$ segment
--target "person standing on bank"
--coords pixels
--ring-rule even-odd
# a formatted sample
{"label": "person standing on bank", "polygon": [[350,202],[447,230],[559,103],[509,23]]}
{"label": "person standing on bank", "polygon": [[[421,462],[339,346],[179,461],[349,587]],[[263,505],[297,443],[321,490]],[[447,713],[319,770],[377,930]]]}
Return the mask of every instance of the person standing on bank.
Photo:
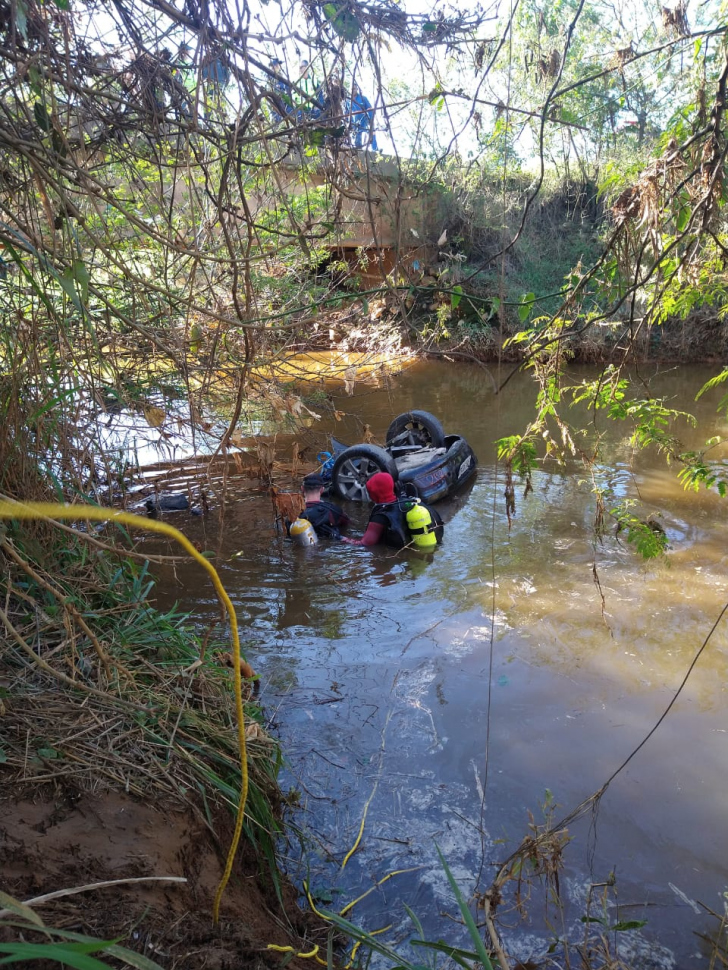
{"label": "person standing on bank", "polygon": [[359,150],[371,150],[375,152],[378,151],[376,137],[374,130],[374,110],[368,99],[356,84],[352,84],[351,119],[352,131],[355,135],[355,147]]}
{"label": "person standing on bank", "polygon": [[309,520],[319,539],[341,539],[340,530],[345,528],[349,523],[349,518],[338,506],[322,500],[322,493],[327,483],[320,474],[310,474],[303,479],[302,490],[306,506],[305,511],[298,517]]}
{"label": "person standing on bank", "polygon": [[[379,471],[369,479],[366,486],[370,498],[375,502],[365,533],[360,539],[342,538],[348,545],[371,546],[381,543],[398,548],[411,545],[418,549],[417,537],[413,535],[409,526],[405,509],[406,499],[399,500],[395,494],[393,477],[388,473]],[[417,504],[428,512],[432,523],[430,535],[434,532],[437,545],[441,542],[444,532],[444,525],[438,511],[421,503]]]}

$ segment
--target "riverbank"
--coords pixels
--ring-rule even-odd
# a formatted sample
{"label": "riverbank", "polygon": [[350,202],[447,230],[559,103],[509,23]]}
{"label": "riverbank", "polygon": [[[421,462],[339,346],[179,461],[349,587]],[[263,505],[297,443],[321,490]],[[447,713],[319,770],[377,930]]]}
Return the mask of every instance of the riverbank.
{"label": "riverbank", "polygon": [[[278,967],[287,949],[310,950],[313,938],[323,942],[321,928],[297,906],[297,892],[283,879],[277,894],[272,881],[261,876],[261,860],[246,840],[237,856],[230,883],[223,897],[219,925],[212,925],[211,904],[222,873],[231,827],[225,816],[215,811],[210,824],[200,811],[183,802],[138,799],[117,790],[89,792],[66,784],[8,785],[0,809],[0,841],[3,857],[3,891],[24,902],[53,893],[61,897],[33,907],[48,925],[106,940],[117,940],[162,966],[215,970],[244,966],[261,970]],[[7,929],[1,935],[6,943],[12,937]],[[268,949],[270,944],[279,947],[283,953]],[[305,966],[294,959],[290,966]]]}
{"label": "riverbank", "polygon": [[[0,548],[8,589],[1,613],[5,632],[0,679],[0,769],[3,785],[0,807],[0,844],[4,906],[14,907],[13,899],[37,907],[37,915],[56,930],[116,941],[154,962],[129,965],[191,968],[278,967],[281,959],[325,941],[321,921],[298,908],[298,893],[278,869],[277,843],[282,831],[283,796],[277,780],[282,756],[254,693],[253,671],[244,663],[242,694],[246,771],[242,774],[235,690],[230,649],[218,612],[203,630],[175,608],[162,611],[153,606],[149,562],[179,564],[183,557],[139,553],[110,527],[103,531],[69,530],[47,521],[26,526],[14,521],[3,527]],[[221,900],[219,924],[213,922],[214,901],[224,881],[242,788],[248,788],[242,836]],[[44,933],[31,925],[16,926],[0,913],[0,940],[6,945],[45,941]]]}

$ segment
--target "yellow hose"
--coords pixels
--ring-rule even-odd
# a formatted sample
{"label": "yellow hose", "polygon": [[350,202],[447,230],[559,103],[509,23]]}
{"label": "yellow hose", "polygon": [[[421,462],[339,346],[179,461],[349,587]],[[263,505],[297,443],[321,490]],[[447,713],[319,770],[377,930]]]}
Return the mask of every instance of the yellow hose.
{"label": "yellow hose", "polygon": [[296,952],[295,948],[291,946],[280,946],[272,944],[267,944],[267,950],[274,950],[280,952],[290,952],[295,954],[296,958],[306,959],[315,957],[319,951],[318,945],[314,945],[314,948],[309,952]]}
{"label": "yellow hose", "polygon": [[234,832],[222,877],[216,891],[213,906],[213,921],[218,923],[220,902],[231,873],[242,830],[248,791],[248,775],[240,660],[240,645],[237,620],[234,607],[213,565],[197,551],[188,538],[175,528],[167,523],[122,511],[84,505],[66,505],[42,502],[17,503],[10,501],[0,501],[0,519],[36,520],[41,519],[76,521],[110,521],[162,534],[177,541],[210,575],[216,591],[229,616],[233,646],[234,687],[238,732],[238,739],[241,774],[241,791]]}
{"label": "yellow hose", "polygon": [[339,915],[343,917],[356,905],[368,896],[376,889],[395,876],[420,870],[426,867],[422,865],[413,867],[391,871],[361,895],[347,904],[339,911]]}

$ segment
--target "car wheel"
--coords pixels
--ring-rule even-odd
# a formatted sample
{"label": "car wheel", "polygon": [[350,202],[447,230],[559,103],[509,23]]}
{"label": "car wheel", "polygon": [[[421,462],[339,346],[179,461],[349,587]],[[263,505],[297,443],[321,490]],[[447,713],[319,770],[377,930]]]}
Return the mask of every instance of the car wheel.
{"label": "car wheel", "polygon": [[341,452],[337,458],[332,470],[332,488],[335,494],[346,500],[360,502],[370,500],[366,491],[366,483],[376,472],[388,472],[396,482],[398,475],[398,471],[394,460],[386,450],[377,446],[366,444],[360,444],[348,448]]}
{"label": "car wheel", "polygon": [[429,447],[439,448],[445,446],[445,434],[443,426],[435,416],[428,412],[419,409],[398,415],[390,425],[386,437],[386,443],[388,447],[410,446]]}

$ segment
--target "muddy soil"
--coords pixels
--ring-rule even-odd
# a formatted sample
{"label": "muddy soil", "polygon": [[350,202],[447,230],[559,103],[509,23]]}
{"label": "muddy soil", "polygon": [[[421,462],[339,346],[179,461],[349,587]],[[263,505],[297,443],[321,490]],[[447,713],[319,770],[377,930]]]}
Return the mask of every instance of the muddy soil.
{"label": "muddy soil", "polygon": [[[268,943],[310,951],[312,942],[324,943],[326,932],[298,907],[294,888],[282,885],[283,908],[270,880],[261,875],[251,847],[243,845],[222,901],[220,925],[212,926],[211,910],[228,843],[227,831],[221,844],[190,806],[153,805],[116,792],[90,793],[47,787],[0,801],[0,852],[3,890],[23,902],[48,893],[98,882],[154,876],[183,876],[187,883],[141,882],[88,891],[39,905],[36,911],[47,924],[106,939],[118,939],[123,945],[141,952],[165,968],[183,967],[192,970],[217,970],[279,967],[286,954],[267,950]],[[310,968],[310,961],[293,960],[288,966]]]}

